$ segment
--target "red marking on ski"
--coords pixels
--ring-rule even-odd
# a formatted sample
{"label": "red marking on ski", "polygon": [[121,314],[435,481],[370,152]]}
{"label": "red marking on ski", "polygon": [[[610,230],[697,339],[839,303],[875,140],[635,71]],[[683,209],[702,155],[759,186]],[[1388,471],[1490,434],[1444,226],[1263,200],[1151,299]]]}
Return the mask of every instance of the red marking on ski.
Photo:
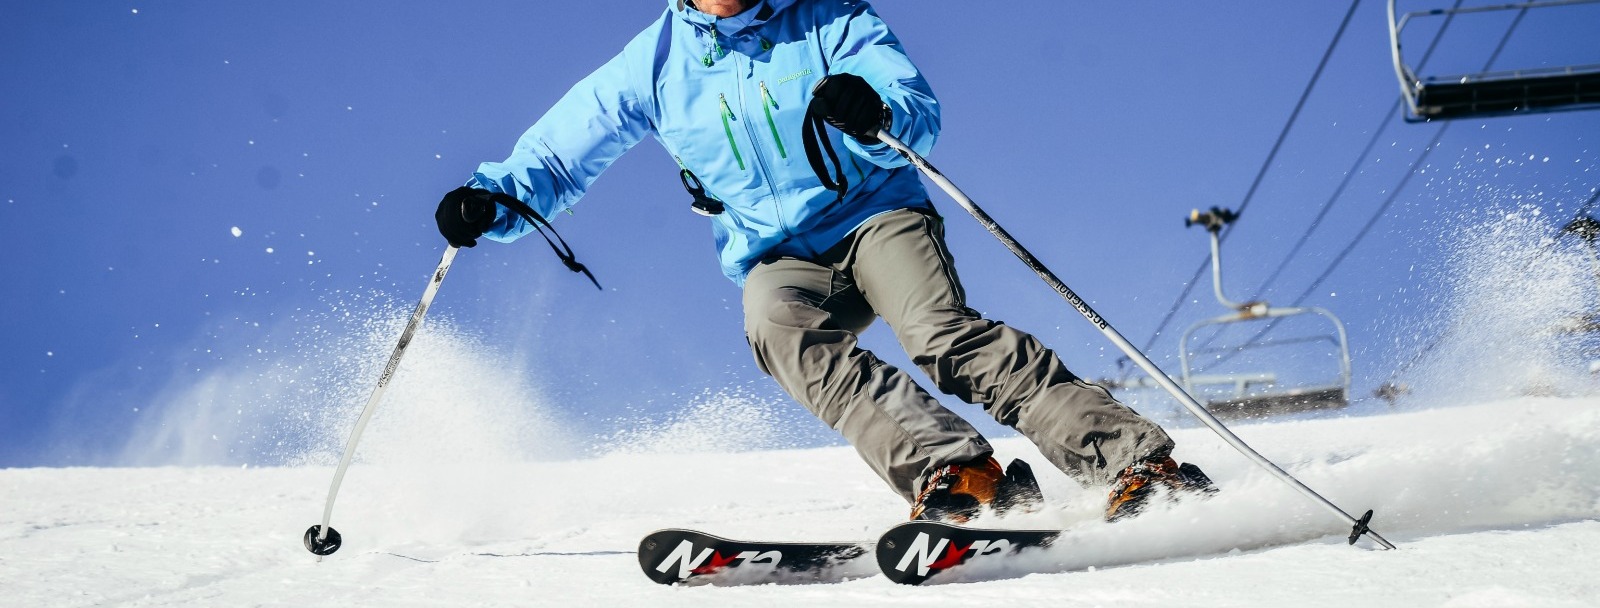
{"label": "red marking on ski", "polygon": [[720,552],[714,552],[708,564],[690,571],[694,574],[699,575],[709,574],[714,572],[729,564],[737,558],[738,554],[734,554],[724,558],[720,554]]}
{"label": "red marking on ski", "polygon": [[969,543],[966,547],[958,549],[957,543],[951,542],[947,548],[945,556],[928,566],[932,570],[940,570],[956,566],[964,561],[965,556],[970,550],[973,544]]}

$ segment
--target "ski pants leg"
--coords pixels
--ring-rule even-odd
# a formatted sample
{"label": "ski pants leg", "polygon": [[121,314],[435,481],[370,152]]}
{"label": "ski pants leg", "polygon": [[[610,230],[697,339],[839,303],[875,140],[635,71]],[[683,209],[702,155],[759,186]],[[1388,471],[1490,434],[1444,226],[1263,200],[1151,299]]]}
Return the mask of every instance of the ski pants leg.
{"label": "ski pants leg", "polygon": [[916,385],[905,372],[888,365],[857,346],[856,337],[878,315],[886,321],[915,365],[924,371],[940,390],[970,403],[982,404],[996,420],[1026,435],[1054,465],[1085,485],[1107,485],[1121,469],[1150,456],[1171,450],[1173,444],[1163,430],[1116,401],[1102,388],[1085,382],[1068,371],[1054,353],[1029,334],[982,317],[968,306],[943,236],[942,220],[929,209],[905,209],[877,216],[817,259],[780,258],[759,264],[748,276],[744,293],[745,329],[758,365],[796,399],[847,438],[874,471],[910,502],[934,467],[985,457],[993,451],[977,431]]}

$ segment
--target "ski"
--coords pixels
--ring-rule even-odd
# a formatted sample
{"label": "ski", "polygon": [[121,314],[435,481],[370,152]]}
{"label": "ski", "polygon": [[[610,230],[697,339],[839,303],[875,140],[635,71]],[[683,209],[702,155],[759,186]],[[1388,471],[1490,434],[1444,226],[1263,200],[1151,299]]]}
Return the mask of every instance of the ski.
{"label": "ski", "polygon": [[912,521],[895,526],[881,536],[876,547],[876,560],[882,573],[896,583],[918,585],[937,575],[979,562],[1017,553],[1024,549],[1048,547],[1062,534],[1062,530],[1016,530],[972,528],[930,521]]}
{"label": "ski", "polygon": [[860,559],[870,553],[870,543],[846,542],[773,542],[734,540],[686,529],[664,529],[650,533],[641,540],[638,550],[639,563],[646,577],[659,584],[695,584],[738,585],[780,583],[791,584],[837,582],[876,574],[868,560]]}

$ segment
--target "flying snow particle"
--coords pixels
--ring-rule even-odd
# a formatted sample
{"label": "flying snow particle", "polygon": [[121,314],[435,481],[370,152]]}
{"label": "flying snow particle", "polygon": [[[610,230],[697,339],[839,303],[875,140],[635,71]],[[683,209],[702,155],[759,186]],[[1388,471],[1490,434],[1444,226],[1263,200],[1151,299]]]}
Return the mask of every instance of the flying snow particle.
{"label": "flying snow particle", "polygon": [[138,14],[139,12],[140,11],[136,8],[135,8],[131,10],[131,14]]}
{"label": "flying snow particle", "polygon": [[237,237],[242,236],[242,232],[241,228],[235,226],[230,229],[232,236]]}
{"label": "flying snow particle", "polygon": [[269,254],[274,253],[274,250],[275,251],[273,247],[267,247],[266,249],[265,247],[265,252]]}

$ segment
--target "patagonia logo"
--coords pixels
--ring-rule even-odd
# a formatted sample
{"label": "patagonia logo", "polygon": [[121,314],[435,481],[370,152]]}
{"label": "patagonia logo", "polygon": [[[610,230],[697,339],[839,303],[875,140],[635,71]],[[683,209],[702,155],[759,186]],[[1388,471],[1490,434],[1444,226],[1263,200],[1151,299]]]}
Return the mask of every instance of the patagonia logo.
{"label": "patagonia logo", "polygon": [[799,78],[813,74],[813,70],[808,68],[781,78],[776,81],[777,84],[783,84],[787,82],[795,80]]}

